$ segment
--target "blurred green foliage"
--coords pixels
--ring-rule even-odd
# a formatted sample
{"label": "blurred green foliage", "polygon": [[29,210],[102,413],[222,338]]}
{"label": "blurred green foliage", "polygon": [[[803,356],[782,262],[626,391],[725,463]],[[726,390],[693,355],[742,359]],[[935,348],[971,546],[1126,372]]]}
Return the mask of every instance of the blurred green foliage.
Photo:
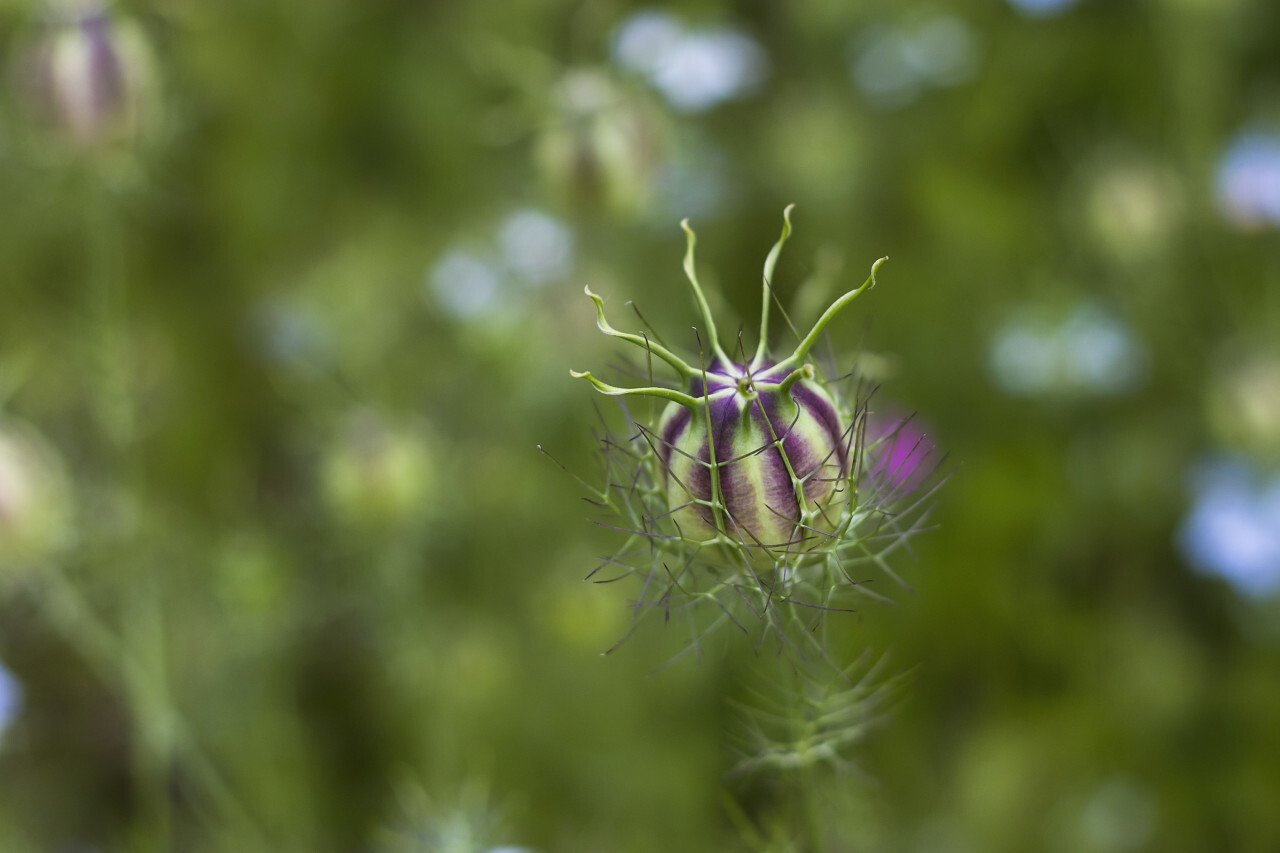
{"label": "blurred green foliage", "polygon": [[[0,696],[0,850],[485,850],[509,843],[540,851],[785,850],[786,790],[768,773],[733,773],[737,704],[776,662],[723,635],[705,654],[651,674],[686,638],[655,620],[602,659],[629,624],[632,590],[581,583],[614,534],[589,524],[578,487],[535,451],[539,442],[575,471],[591,472],[592,393],[567,372],[612,358],[581,287],[637,304],[657,330],[686,330],[696,317],[679,269],[684,215],[705,236],[700,263],[726,315],[754,324],[760,267],[786,203],[796,202],[796,234],[778,269],[778,291],[801,327],[882,254],[893,258],[831,339],[879,383],[878,405],[918,413],[955,468],[928,534],[895,567],[913,584],[842,622],[839,658],[891,648],[891,667],[915,672],[893,711],[848,757],[858,769],[820,774],[814,800],[831,851],[1262,851],[1280,849],[1280,638],[1277,603],[1193,570],[1178,543],[1196,462],[1231,452],[1266,472],[1280,460],[1280,268],[1276,224],[1224,193],[1223,157],[1239,134],[1280,120],[1280,7],[1265,0],[1081,0],[1077,4],[701,0],[665,10],[606,0],[117,2],[89,38],[84,4],[0,3],[0,450],[0,659],[22,691],[13,713]],[[671,54],[672,23],[710,39],[729,53]],[[667,40],[622,45],[637,21],[663,24]],[[1261,193],[1278,179],[1260,167],[1231,186]],[[85,62],[84,38],[114,51],[114,66]],[[82,82],[85,68],[111,76],[105,89]],[[693,350],[692,332],[672,331],[668,343]]]}

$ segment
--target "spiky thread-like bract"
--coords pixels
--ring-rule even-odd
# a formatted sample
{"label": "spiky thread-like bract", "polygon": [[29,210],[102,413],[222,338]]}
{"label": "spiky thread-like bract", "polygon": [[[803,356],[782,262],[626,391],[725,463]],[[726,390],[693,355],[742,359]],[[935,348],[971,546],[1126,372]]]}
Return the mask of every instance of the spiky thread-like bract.
{"label": "spiky thread-like bract", "polygon": [[[649,359],[662,361],[677,375],[673,384],[626,388],[606,383],[589,373],[570,372],[622,403],[628,433],[600,438],[605,484],[592,499],[609,516],[598,522],[625,533],[624,543],[588,577],[603,584],[636,574],[643,582],[634,608],[638,620],[655,609],[687,620],[692,651],[715,627],[729,623],[762,642],[773,636],[780,649],[798,658],[827,657],[819,628],[826,613],[851,610],[849,596],[860,593],[881,597],[869,589],[865,569],[871,563],[898,581],[884,558],[922,528],[928,494],[911,496],[876,464],[884,441],[866,441],[867,400],[853,372],[832,380],[809,356],[829,324],[850,302],[875,285],[879,259],[864,283],[835,300],[786,358],[774,358],[767,347],[773,271],[792,228],[788,206],[781,235],[764,262],[760,341],[753,356],[733,359],[723,349],[694,265],[696,238],[686,219],[687,248],[683,264],[703,319],[706,351],[694,366],[648,335],[620,332],[607,321],[602,299],[588,288],[601,332],[642,348]],[[665,408],[651,423],[641,423],[625,403],[636,398],[661,401]]]}

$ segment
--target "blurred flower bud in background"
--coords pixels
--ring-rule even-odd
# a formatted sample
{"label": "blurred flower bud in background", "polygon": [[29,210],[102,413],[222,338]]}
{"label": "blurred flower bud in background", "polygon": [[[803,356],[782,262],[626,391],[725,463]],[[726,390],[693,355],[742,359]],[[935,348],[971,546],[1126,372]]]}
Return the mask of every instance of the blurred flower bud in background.
{"label": "blurred flower bud in background", "polygon": [[1261,352],[1253,352],[1231,360],[1218,369],[1215,382],[1208,384],[1208,420],[1217,437],[1228,446],[1265,458],[1280,460],[1280,358]]}
{"label": "blurred flower bud in background", "polygon": [[421,429],[388,423],[382,416],[369,410],[359,410],[348,416],[324,459],[322,472],[324,495],[332,509],[342,520],[361,527],[377,527],[400,522],[420,514],[434,493],[434,466]]}
{"label": "blurred flower bud in background", "polygon": [[653,178],[670,143],[662,113],[645,97],[616,82],[605,71],[593,69],[573,69],[564,74],[554,86],[554,118],[536,139],[535,162],[551,192],[566,204],[633,216],[644,211],[651,201]]}
{"label": "blurred flower bud in background", "polygon": [[91,0],[62,0],[48,4],[20,72],[23,87],[37,114],[56,133],[78,147],[95,148],[117,143],[132,144],[142,137],[154,121],[157,108],[153,55],[142,30],[129,18],[111,13],[109,5]]}
{"label": "blurred flower bud in background", "polygon": [[1142,264],[1166,252],[1185,211],[1184,198],[1174,175],[1152,158],[1107,153],[1098,158],[1098,162],[1091,165],[1083,176],[1082,208],[1086,227],[1097,246],[1118,261]]}
{"label": "blurred flower bud in background", "polygon": [[0,578],[14,569],[49,557],[69,535],[69,488],[61,461],[55,452],[31,429],[12,420],[0,420]]}

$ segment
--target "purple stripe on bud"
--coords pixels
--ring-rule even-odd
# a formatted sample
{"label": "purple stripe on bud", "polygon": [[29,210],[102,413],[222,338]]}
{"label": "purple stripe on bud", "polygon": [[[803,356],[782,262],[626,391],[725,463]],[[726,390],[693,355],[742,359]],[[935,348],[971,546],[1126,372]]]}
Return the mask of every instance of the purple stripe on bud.
{"label": "purple stripe on bud", "polygon": [[660,422],[659,431],[661,443],[657,449],[660,460],[662,464],[664,476],[670,465],[672,453],[676,443],[688,427],[692,414],[689,409],[673,403]]}
{"label": "purple stripe on bud", "polygon": [[848,470],[849,437],[845,435],[839,414],[831,400],[803,383],[799,383],[792,389],[792,397],[799,406],[813,413],[824,426],[836,449],[836,456],[834,460],[841,472]]}

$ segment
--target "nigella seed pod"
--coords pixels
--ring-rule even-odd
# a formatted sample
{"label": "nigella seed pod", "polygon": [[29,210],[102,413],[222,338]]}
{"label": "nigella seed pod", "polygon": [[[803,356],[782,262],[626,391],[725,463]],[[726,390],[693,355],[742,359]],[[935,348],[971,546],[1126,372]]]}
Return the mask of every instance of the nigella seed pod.
{"label": "nigella seed pod", "polygon": [[[772,640],[779,655],[802,667],[835,668],[843,682],[850,674],[828,651],[828,614],[853,612],[866,597],[884,600],[883,578],[909,589],[889,565],[889,556],[927,528],[932,496],[943,480],[921,466],[934,445],[900,424],[886,436],[871,418],[863,371],[838,367],[839,346],[832,346],[823,371],[809,355],[836,315],[875,284],[880,258],[863,284],[835,299],[785,358],[770,352],[768,338],[773,273],[792,226],[788,206],[781,235],[764,261],[760,343],[751,356],[739,340],[731,359],[722,347],[694,266],[695,235],[686,222],[684,269],[703,320],[697,334],[700,353],[692,363],[673,353],[651,328],[640,334],[618,331],[606,319],[603,300],[586,287],[601,332],[641,348],[650,376],[661,362],[676,375],[672,381],[653,380],[649,387],[618,387],[584,372],[570,372],[619,402],[625,430],[609,431],[607,417],[597,453],[603,484],[598,488],[579,478],[600,514],[595,523],[622,534],[621,542],[586,577],[594,583],[609,584],[634,577],[633,623],[615,650],[648,613],[687,628],[688,644],[677,656],[701,652],[704,638],[723,625],[751,636],[757,649]],[[663,406],[630,406],[636,399]]]}
{"label": "nigella seed pod", "polygon": [[[810,556],[828,554],[850,542],[850,531],[862,517],[855,502],[859,419],[841,407],[807,356],[829,323],[847,305],[875,283],[876,261],[868,280],[833,303],[789,356],[775,360],[768,351],[768,326],[773,270],[791,230],[790,207],[786,209],[782,234],[765,261],[760,342],[753,357],[734,361],[723,350],[694,266],[695,234],[684,221],[688,244],[683,265],[702,314],[711,355],[696,368],[648,336],[619,332],[606,321],[602,298],[585,289],[597,308],[597,326],[606,334],[633,343],[671,367],[679,377],[678,387],[621,388],[602,382],[589,373],[570,372],[611,396],[642,396],[669,402],[654,428],[637,425],[651,452],[647,458],[655,469],[646,480],[665,501],[665,512],[643,518],[639,535],[654,536],[656,527],[668,524],[674,528],[673,538],[700,546],[713,545],[733,556],[732,563],[746,567],[798,565]],[[613,499],[606,489],[600,503],[612,506]]]}
{"label": "nigella seed pod", "polygon": [[735,534],[745,546],[772,551],[800,549],[814,535],[833,532],[839,513],[831,504],[848,472],[849,438],[835,404],[822,386],[813,381],[811,365],[782,374],[769,365],[721,363],[717,358],[707,370],[704,394],[702,378],[694,380],[691,395],[703,400],[704,416],[678,403],[670,403],[659,424],[657,453],[668,502],[685,537],[709,539],[722,529]]}

